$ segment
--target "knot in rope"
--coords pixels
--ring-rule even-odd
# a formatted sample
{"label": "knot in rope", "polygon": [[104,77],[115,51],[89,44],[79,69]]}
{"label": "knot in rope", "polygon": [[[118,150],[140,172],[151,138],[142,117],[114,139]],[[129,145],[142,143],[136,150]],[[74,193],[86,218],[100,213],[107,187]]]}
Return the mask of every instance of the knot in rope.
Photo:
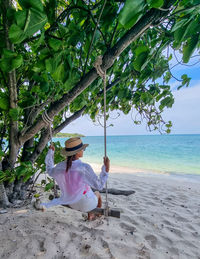
{"label": "knot in rope", "polygon": [[51,145],[52,143],[52,133],[51,124],[53,123],[53,119],[50,118],[47,113],[46,111],[46,109],[42,115],[42,119],[48,126],[49,124],[49,128],[50,140]]}
{"label": "knot in rope", "polygon": [[103,60],[102,61],[102,56],[98,56],[95,62],[94,61],[94,66],[96,69],[97,73],[100,77],[104,79],[106,75],[106,72],[103,71],[101,67]]}
{"label": "knot in rope", "polygon": [[53,121],[48,115],[46,111],[46,109],[42,115],[42,118],[45,123],[47,124],[51,124]]}

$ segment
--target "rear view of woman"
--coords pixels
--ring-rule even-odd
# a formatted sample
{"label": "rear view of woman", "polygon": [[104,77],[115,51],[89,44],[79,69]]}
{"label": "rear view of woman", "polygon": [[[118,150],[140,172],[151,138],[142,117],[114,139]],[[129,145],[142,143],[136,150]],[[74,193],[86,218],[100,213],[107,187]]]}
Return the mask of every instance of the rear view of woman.
{"label": "rear view of woman", "polygon": [[[65,147],[62,151],[62,155],[66,157],[66,161],[61,162],[54,167],[54,146],[50,146],[50,148],[45,159],[47,173],[55,179],[60,188],[61,192],[61,198],[54,199],[50,202],[41,204],[48,208],[49,207],[61,204],[68,205],[72,208],[84,212],[89,212],[97,207],[101,207],[102,203],[100,193],[92,191],[91,187],[95,189],[99,190],[103,189],[105,183],[108,177],[108,173],[110,168],[110,162],[108,158],[104,158],[104,163],[99,177],[95,174],[91,166],[87,163],[83,163],[80,159],[83,155],[84,151],[89,144],[83,144],[80,138],[69,138],[65,143]],[[91,213],[88,213],[88,219],[91,219],[95,216]]]}

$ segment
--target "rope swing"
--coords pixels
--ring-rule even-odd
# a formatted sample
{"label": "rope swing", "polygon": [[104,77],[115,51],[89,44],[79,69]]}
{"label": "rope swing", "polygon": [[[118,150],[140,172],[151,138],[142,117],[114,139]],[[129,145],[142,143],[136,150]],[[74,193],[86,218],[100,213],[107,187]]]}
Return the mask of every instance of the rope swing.
{"label": "rope swing", "polygon": [[[104,157],[107,157],[107,136],[106,127],[107,129],[106,122],[106,71],[104,72],[101,67],[102,63],[102,56],[98,56],[94,64],[94,66],[96,70],[98,75],[102,78],[103,82],[104,94],[104,111],[103,115],[104,119]],[[108,191],[107,182],[106,180],[105,188],[106,200],[104,209],[100,208],[97,208],[91,211],[91,212],[104,215],[107,219],[107,223],[109,226],[108,217],[109,216],[120,218],[120,211],[110,209],[108,205]],[[52,132],[51,125],[53,122],[54,121],[50,118],[45,110],[43,114],[42,115],[42,120],[49,126],[50,140],[51,145],[52,143]],[[54,192],[55,198],[57,195],[57,191],[56,186],[54,181]]]}
{"label": "rope swing", "polygon": [[[101,77],[103,81],[104,93],[104,125],[104,156],[107,157],[107,148],[106,143],[107,145],[107,141],[106,136],[107,138],[106,131],[106,70],[105,72],[101,69],[102,61],[102,56],[98,56],[94,64],[95,69],[96,67],[97,74]],[[105,212],[105,216],[108,217],[109,208],[108,203],[108,195],[107,180],[106,183],[105,187],[106,191],[106,197]]]}
{"label": "rope swing", "polygon": [[[107,145],[106,134],[106,71],[103,71],[101,67],[102,63],[102,56],[98,56],[94,64],[94,66],[96,70],[98,75],[102,78],[103,82],[104,92],[104,111],[103,115],[104,119],[104,156],[106,159],[107,155],[107,150],[106,143]],[[104,214],[108,220],[108,216],[112,216],[115,217],[120,218],[120,211],[114,210],[109,209],[108,202],[108,193],[107,180],[105,186],[106,193],[105,191],[106,197],[105,209],[99,208],[94,209],[92,212],[99,214]],[[90,54],[92,50],[92,47],[95,36],[96,31],[98,28],[103,11],[108,0],[104,0],[104,3],[101,9],[101,11],[96,24],[92,39],[90,43],[90,45],[88,53],[86,59],[84,70],[83,69],[83,74],[85,74],[88,59]],[[42,113],[42,118],[45,123],[49,125],[50,137],[50,142],[52,145],[52,132],[51,125],[53,121],[48,115],[46,111],[44,111],[43,115]]]}

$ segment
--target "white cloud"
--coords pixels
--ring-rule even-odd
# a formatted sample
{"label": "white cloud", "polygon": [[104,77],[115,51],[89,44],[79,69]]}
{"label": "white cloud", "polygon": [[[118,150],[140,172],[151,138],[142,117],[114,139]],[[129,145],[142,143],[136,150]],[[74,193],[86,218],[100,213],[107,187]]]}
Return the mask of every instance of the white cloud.
{"label": "white cloud", "polygon": [[[184,88],[173,92],[175,98],[175,102],[172,108],[167,110],[163,113],[163,117],[166,121],[171,120],[173,124],[172,133],[177,134],[200,134],[200,81],[196,81],[193,87]],[[108,124],[112,123],[115,126],[107,128],[107,135],[121,135],[154,134],[158,134],[158,132],[151,133],[147,131],[145,123],[138,126],[133,124],[133,122],[131,118],[131,114],[125,115],[121,113],[120,117],[114,120],[109,120]],[[103,128],[100,126],[95,126],[88,116],[85,116],[79,119],[78,119],[65,128],[63,132],[75,133],[79,133],[83,134],[87,136],[96,135],[103,135]],[[116,112],[113,116],[115,117]]]}
{"label": "white cloud", "polygon": [[182,89],[178,91],[174,91],[173,93],[175,98],[175,102],[172,108],[165,111],[164,116],[165,120],[172,120],[173,124],[172,133],[180,133],[187,134],[191,133],[195,134],[200,133],[200,82],[193,87],[190,87]]}

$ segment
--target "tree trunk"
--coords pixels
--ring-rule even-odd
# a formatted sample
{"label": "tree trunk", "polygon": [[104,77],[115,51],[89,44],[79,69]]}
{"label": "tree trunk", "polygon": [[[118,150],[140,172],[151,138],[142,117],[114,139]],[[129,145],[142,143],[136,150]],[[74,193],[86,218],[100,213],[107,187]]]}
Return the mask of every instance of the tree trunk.
{"label": "tree trunk", "polygon": [[10,205],[7,195],[5,188],[3,183],[0,183],[0,207],[6,208],[7,207]]}
{"label": "tree trunk", "polygon": [[[4,163],[4,168],[2,169],[10,169],[14,168],[14,167],[19,149],[18,136],[18,122],[17,120],[13,120],[13,119],[10,115],[9,139],[9,154],[7,158],[7,163]],[[10,71],[12,72],[8,72],[8,79],[9,99],[9,103],[10,109],[16,109],[17,107],[17,91],[16,74],[15,70]],[[14,52],[14,45],[10,42],[9,37],[9,21],[7,17],[7,11],[11,5],[11,1],[3,1],[2,3],[3,15],[4,33],[6,44],[6,48],[11,51]]]}
{"label": "tree trunk", "polygon": [[[7,194],[5,189],[4,184],[2,181],[0,184],[0,207],[7,208],[5,207],[9,206],[9,202]],[[0,170],[2,170],[2,164],[0,161]]]}
{"label": "tree trunk", "polygon": [[[11,117],[13,116],[9,116],[9,144],[8,142],[9,150],[8,155],[3,159],[2,164],[3,170],[12,170],[15,166],[20,146],[18,140],[18,121],[14,118]],[[9,96],[9,109],[10,111],[18,108],[17,103],[17,87],[16,72],[17,71],[13,70],[7,73],[8,84]],[[18,193],[21,192],[21,188],[15,188],[14,184],[8,184],[2,183],[0,186],[0,199],[4,207],[9,205],[9,201],[11,201],[17,196],[19,196]],[[10,27],[9,21],[7,15],[7,11],[13,3],[10,1],[2,1],[3,18],[4,32],[5,39],[6,45],[7,50],[14,52],[14,45],[10,42],[9,37],[9,25]]]}

